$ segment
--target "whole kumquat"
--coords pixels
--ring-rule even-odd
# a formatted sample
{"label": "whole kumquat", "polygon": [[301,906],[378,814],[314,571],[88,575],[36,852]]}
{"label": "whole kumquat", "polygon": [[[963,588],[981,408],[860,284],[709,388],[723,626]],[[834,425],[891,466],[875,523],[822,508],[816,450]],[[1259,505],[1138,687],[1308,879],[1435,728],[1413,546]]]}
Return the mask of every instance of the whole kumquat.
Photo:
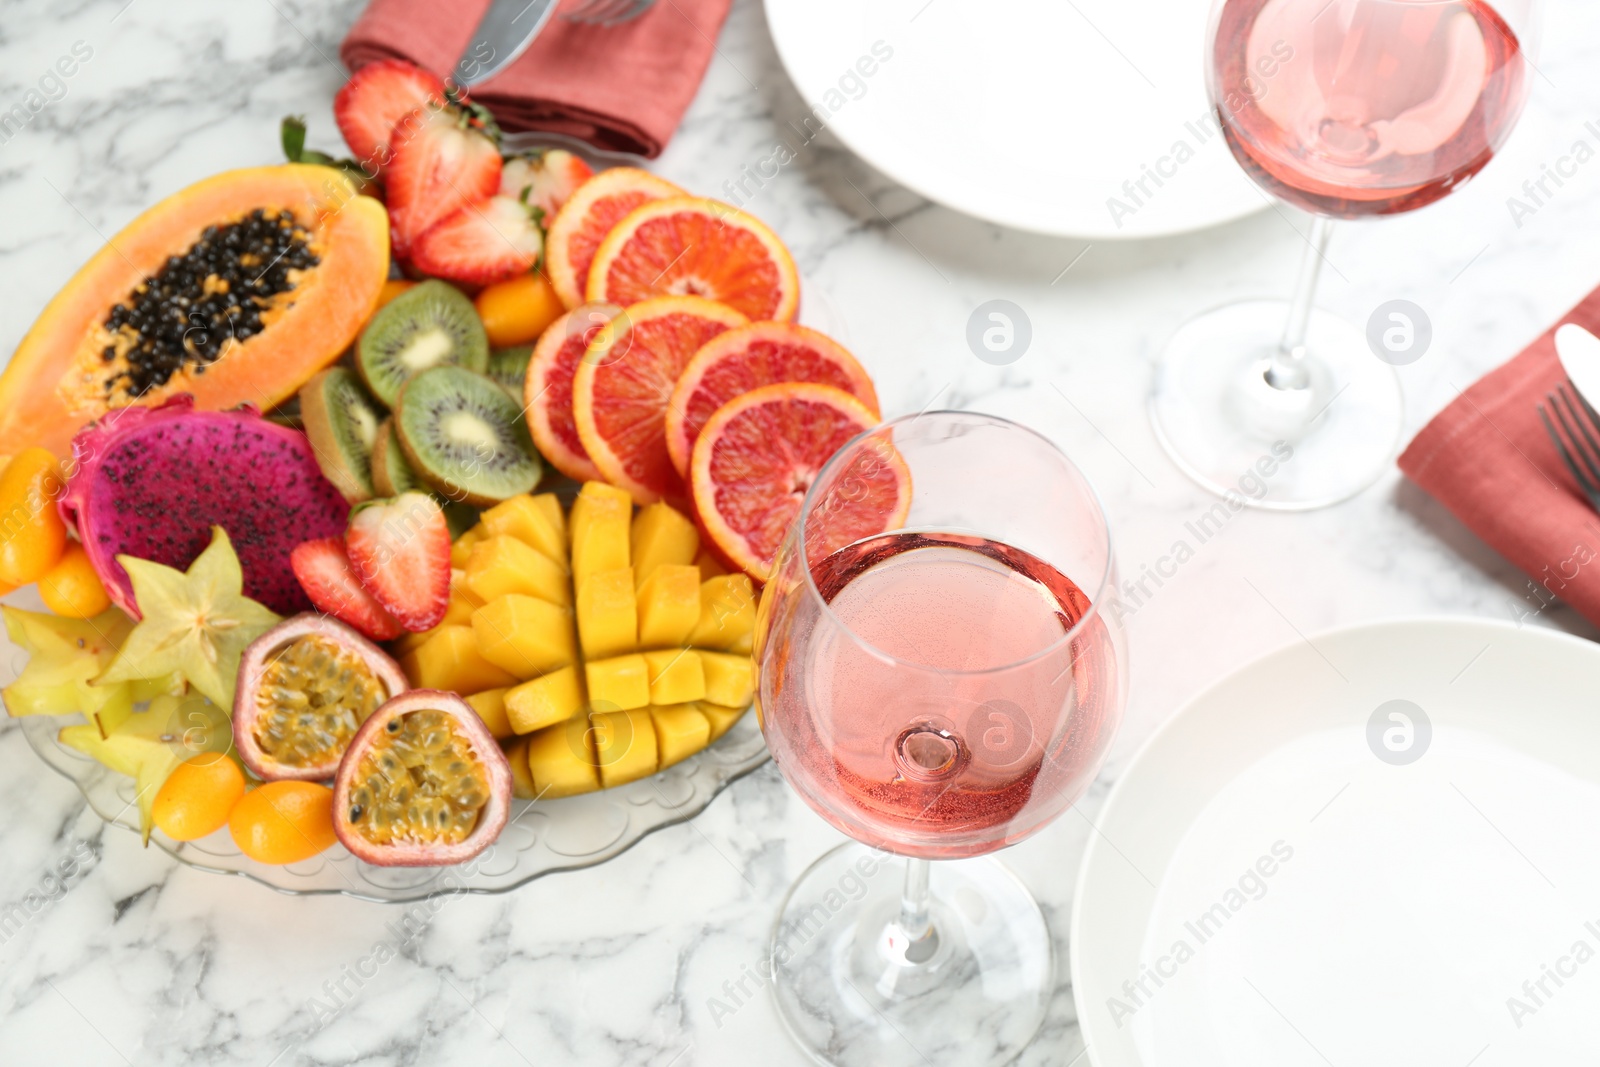
{"label": "whole kumquat", "polygon": [[108,609],[111,601],[83,546],[75,541],[69,542],[61,557],[53,567],[38,579],[39,591],[45,606],[58,615],[86,620]]}
{"label": "whole kumquat", "polygon": [[285,780],[267,783],[245,794],[232,809],[228,823],[234,842],[245,855],[260,862],[279,865],[296,863],[321,853],[336,841],[332,813],[333,791],[325,786],[308,782]]}
{"label": "whole kumquat", "polygon": [[198,754],[178,765],[170,774],[157,793],[152,806],[152,820],[155,826],[173,840],[188,841],[204,837],[227,825],[234,808],[245,793],[245,779],[237,763],[221,753],[210,752]]}
{"label": "whole kumquat", "polygon": [[30,447],[19,452],[0,474],[0,580],[15,586],[33,583],[57,564],[66,548],[67,536],[65,524],[55,505],[64,490],[64,480],[57,458],[45,449]]}
{"label": "whole kumquat", "polygon": [[551,284],[542,272],[530,272],[487,286],[477,296],[475,304],[491,345],[500,348],[534,343],[549,325],[564,313],[565,309]]}

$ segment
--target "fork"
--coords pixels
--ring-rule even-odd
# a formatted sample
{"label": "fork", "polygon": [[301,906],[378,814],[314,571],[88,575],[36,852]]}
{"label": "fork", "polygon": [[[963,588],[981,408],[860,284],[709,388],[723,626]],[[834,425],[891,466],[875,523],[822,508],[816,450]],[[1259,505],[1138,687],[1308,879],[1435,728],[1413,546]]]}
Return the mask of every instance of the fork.
{"label": "fork", "polygon": [[625,23],[641,16],[655,4],[657,0],[587,0],[579,8],[562,16],[568,21],[609,26]]}
{"label": "fork", "polygon": [[[1553,444],[1595,511],[1600,512],[1600,442],[1595,439],[1600,430],[1600,417],[1576,389],[1564,381],[1554,392],[1547,393],[1546,403],[1537,404],[1537,410]],[[1565,440],[1556,428],[1557,422],[1565,433]],[[1555,422],[1551,421],[1550,412],[1554,412]]]}

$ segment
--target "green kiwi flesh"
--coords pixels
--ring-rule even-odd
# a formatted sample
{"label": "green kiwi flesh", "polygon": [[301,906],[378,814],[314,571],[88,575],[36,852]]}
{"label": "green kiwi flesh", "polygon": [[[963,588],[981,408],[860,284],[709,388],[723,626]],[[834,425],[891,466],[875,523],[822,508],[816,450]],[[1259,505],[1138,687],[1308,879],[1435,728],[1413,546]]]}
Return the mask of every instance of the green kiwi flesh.
{"label": "green kiwi flesh", "polygon": [[301,388],[298,397],[303,426],[324,476],[353,504],[375,496],[372,466],[372,456],[384,414],[355,373],[345,367],[333,367],[316,375]]}
{"label": "green kiwi flesh", "polygon": [[523,402],[526,374],[533,350],[533,345],[494,350],[490,355],[485,374],[504,388],[520,406]]}
{"label": "green kiwi flesh", "polygon": [[488,364],[488,337],[471,301],[456,288],[438,280],[428,280],[408,290],[383,307],[364,328],[357,343],[355,364],[370,391],[392,409],[405,382],[417,373],[435,366],[455,365],[482,372]]}
{"label": "green kiwi flesh", "polygon": [[372,457],[372,479],[377,496],[390,497],[420,487],[422,483],[405,459],[396,439],[393,418],[385,419],[379,430]]}
{"label": "green kiwi flesh", "polygon": [[533,447],[519,404],[500,385],[483,375],[459,367],[443,366],[426,370],[409,380],[402,389],[394,417],[395,434],[407,461],[424,482],[452,501],[485,507],[533,489],[542,474],[542,464]]}

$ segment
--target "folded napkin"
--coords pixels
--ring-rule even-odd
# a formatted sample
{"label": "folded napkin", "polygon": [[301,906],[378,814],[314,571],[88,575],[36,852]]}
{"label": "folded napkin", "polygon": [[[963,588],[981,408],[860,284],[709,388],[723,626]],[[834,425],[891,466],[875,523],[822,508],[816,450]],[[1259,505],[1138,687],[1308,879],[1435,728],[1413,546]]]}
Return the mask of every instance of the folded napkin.
{"label": "folded napkin", "polygon": [[[698,89],[732,0],[661,0],[636,20],[609,27],[568,22],[558,11],[527,51],[507,68],[472,90],[472,98],[490,108],[504,129],[549,131],[573,136],[601,148],[655,157],[661,152]],[[405,59],[446,78],[455,66],[491,0],[372,0],[341,44],[341,58],[352,71],[377,59]],[[581,0],[565,0],[561,8],[575,10]]]}
{"label": "folded napkin", "polygon": [[1471,386],[1418,433],[1398,462],[1402,471],[1531,578],[1516,615],[1530,617],[1557,596],[1600,626],[1600,521],[1550,441],[1535,407],[1566,378],[1555,353],[1555,328],[1570,321],[1600,333],[1600,292],[1598,288],[1527,349]]}

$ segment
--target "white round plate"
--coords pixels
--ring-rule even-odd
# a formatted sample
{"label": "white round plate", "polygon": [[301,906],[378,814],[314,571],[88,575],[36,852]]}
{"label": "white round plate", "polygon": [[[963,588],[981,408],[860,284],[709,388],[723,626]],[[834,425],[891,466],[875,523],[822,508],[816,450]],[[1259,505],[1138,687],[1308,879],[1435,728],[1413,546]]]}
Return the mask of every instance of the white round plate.
{"label": "white round plate", "polygon": [[1277,1067],[1574,1064],[1600,1061],[1600,848],[1595,848],[1600,817],[1600,646],[1548,629],[1479,620],[1412,620],[1374,624],[1322,635],[1273,653],[1227,677],[1190,703],[1145,745],[1112,791],[1088,847],[1076,895],[1071,932],[1073,990],[1090,1060],[1099,1067]]}
{"label": "white round plate", "polygon": [[764,0],[778,54],[812,115],[779,129],[789,151],[797,155],[825,127],[884,174],[932,200],[983,219],[1023,230],[1092,239],[1139,238],[1175,234],[1226,222],[1265,207],[1267,200],[1236,165],[1217,130],[1202,80],[1208,0],[986,0],[982,3],[948,0]]}

